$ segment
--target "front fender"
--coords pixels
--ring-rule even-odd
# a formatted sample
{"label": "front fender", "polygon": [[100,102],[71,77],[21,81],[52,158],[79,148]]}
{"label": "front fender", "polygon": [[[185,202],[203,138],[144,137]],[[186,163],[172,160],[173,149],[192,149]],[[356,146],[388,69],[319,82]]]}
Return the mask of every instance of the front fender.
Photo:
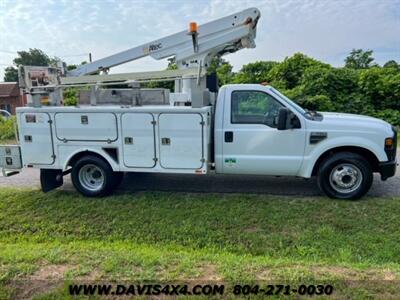
{"label": "front fender", "polygon": [[376,143],[374,143],[367,139],[353,136],[349,137],[338,137],[326,140],[312,146],[309,152],[304,156],[303,163],[298,173],[298,176],[307,178],[311,177],[313,169],[318,159],[326,152],[339,147],[354,147],[363,148],[373,153],[377,158],[379,162],[387,161],[387,157],[385,152],[383,146]]}

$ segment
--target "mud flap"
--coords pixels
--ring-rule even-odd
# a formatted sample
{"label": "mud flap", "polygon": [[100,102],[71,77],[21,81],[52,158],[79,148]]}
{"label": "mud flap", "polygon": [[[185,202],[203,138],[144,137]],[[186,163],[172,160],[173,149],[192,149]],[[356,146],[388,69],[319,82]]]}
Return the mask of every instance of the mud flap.
{"label": "mud flap", "polygon": [[52,169],[41,169],[40,172],[40,178],[41,188],[44,193],[48,192],[63,185],[63,174],[62,170]]}

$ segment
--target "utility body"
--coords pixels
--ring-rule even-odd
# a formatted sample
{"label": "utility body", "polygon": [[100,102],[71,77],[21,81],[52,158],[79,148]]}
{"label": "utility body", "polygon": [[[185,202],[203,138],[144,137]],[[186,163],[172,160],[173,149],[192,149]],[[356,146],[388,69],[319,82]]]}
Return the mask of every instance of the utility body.
{"label": "utility body", "polygon": [[[197,26],[190,26],[193,32],[176,34],[167,39],[170,51],[158,55],[160,59],[174,54],[177,59],[178,70],[167,73],[157,73],[110,75],[86,75],[143,56],[137,48],[79,68],[65,77],[61,71],[51,78],[51,70],[46,76],[54,81],[44,86],[32,84],[32,69],[26,68],[20,75],[31,98],[31,106],[17,108],[17,120],[20,145],[0,146],[0,166],[6,171],[29,167],[41,169],[42,190],[47,191],[62,185],[64,175],[71,173],[73,183],[77,190],[88,196],[102,196],[111,193],[120,183],[125,172],[174,173],[206,175],[211,173],[222,174],[293,176],[308,178],[317,175],[319,187],[330,197],[353,199],[363,196],[371,186],[374,172],[379,172],[383,180],[394,176],[397,162],[396,157],[397,134],[394,127],[381,120],[365,116],[347,114],[310,112],[302,108],[272,87],[259,84],[236,84],[223,86],[218,91],[212,92],[205,73],[211,57],[254,46],[255,27],[260,16],[258,9],[251,9],[226,17],[218,30],[212,29],[220,23],[212,21],[213,26],[203,25],[206,31],[195,31]],[[137,104],[138,99],[143,99],[144,92],[136,85],[141,79],[153,80],[157,77],[175,80],[175,93],[163,94],[165,99],[157,103],[159,96],[152,100],[156,105]],[[92,86],[89,105],[70,107],[61,106],[59,89],[84,83]],[[115,103],[110,98],[123,95],[121,90],[106,87],[106,84],[127,83],[132,88],[124,91],[128,96],[128,104]],[[151,45],[155,51],[162,49],[165,40],[144,47],[147,54]],[[44,94],[51,98],[50,106],[39,105]],[[106,99],[100,106],[100,86],[105,87]],[[174,45],[181,50],[175,52]]]}

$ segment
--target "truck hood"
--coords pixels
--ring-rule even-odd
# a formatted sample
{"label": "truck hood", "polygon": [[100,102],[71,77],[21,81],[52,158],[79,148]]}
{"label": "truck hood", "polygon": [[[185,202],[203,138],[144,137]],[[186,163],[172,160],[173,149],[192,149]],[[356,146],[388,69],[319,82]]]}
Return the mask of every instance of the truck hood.
{"label": "truck hood", "polygon": [[387,122],[383,121],[383,120],[368,116],[362,115],[352,114],[346,113],[326,112],[321,112],[321,113],[326,120],[333,121],[354,122],[358,123],[361,122],[369,122],[377,123],[383,125],[389,125]]}
{"label": "truck hood", "polygon": [[[349,131],[371,131],[384,133],[388,133],[392,132],[391,125],[388,123],[382,120],[368,116],[352,114],[345,113],[327,112],[321,112],[323,117],[321,122],[314,122],[319,124],[323,127],[327,126],[332,128],[333,127],[337,129]],[[317,124],[314,125],[318,126]]]}

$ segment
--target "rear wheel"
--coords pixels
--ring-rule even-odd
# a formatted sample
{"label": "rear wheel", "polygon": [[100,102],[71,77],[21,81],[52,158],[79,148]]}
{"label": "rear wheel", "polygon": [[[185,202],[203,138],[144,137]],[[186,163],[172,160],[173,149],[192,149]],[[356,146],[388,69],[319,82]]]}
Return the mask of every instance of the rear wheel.
{"label": "rear wheel", "polygon": [[110,165],[104,160],[96,156],[88,155],[80,158],[72,168],[71,177],[73,184],[78,191],[84,195],[90,197],[99,197],[104,196],[109,194],[113,191],[116,186],[116,182],[113,177],[114,173]]}
{"label": "rear wheel", "polygon": [[368,192],[372,184],[373,178],[373,173],[370,164],[361,156],[355,153],[347,152],[340,152],[342,153],[337,153],[323,161],[320,167],[317,177],[318,187],[328,196],[332,198],[345,199],[356,199],[360,198]]}

